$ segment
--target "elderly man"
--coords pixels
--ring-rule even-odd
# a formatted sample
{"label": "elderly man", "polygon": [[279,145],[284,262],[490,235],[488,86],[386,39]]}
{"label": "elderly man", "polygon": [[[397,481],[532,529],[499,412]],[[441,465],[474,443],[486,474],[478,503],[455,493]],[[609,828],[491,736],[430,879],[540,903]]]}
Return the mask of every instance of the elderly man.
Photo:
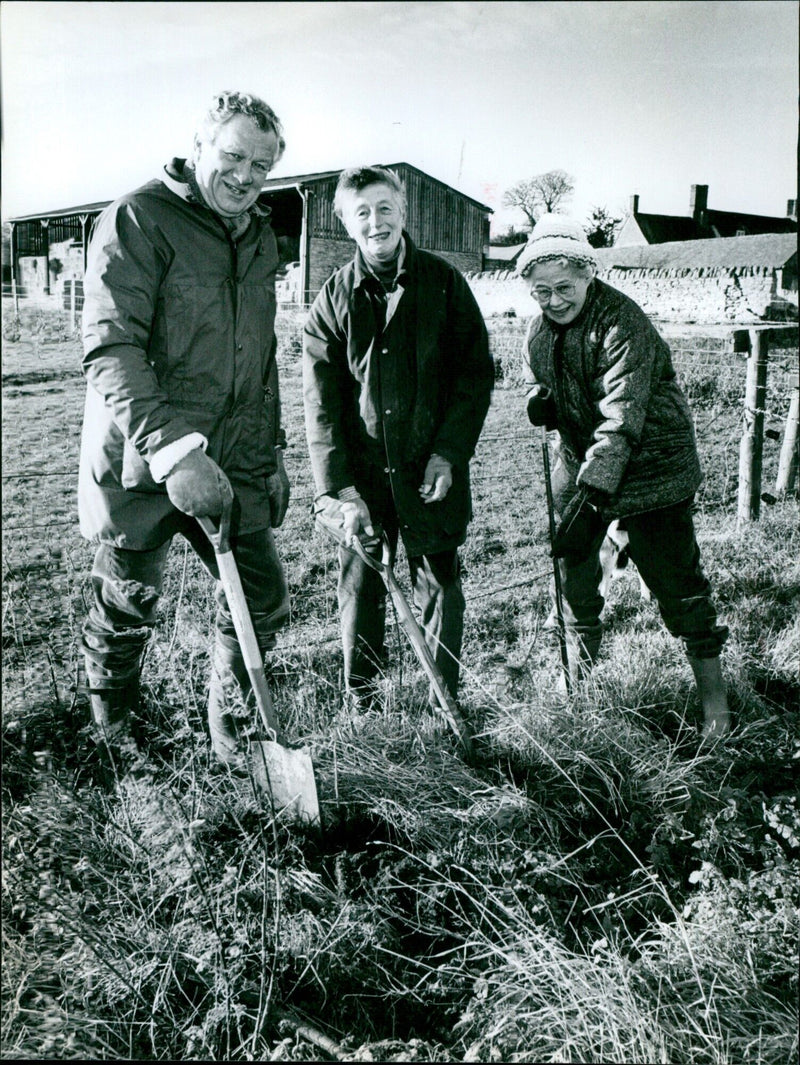
{"label": "elderly man", "polygon": [[558,460],[552,477],[558,523],[553,552],[559,563],[565,606],[569,668],[577,678],[588,671],[597,656],[601,638],[600,549],[610,522],[617,518],[628,534],[630,556],[657,602],[668,631],[682,639],[696,680],[704,715],[703,736],[716,740],[729,731],[730,720],[719,655],[729,630],[718,624],[709,584],[702,572],[692,519],[692,501],[702,479],[691,415],[673,369],[670,350],[642,310],[632,300],[595,277],[597,259],[579,224],[560,215],[545,215],[538,221],[518,262],[517,272],[527,280],[543,314],[531,321],[524,354],[534,386],[528,396],[528,415],[533,424],[559,430]]}
{"label": "elderly man", "polygon": [[[214,97],[196,132],[191,159],[173,159],[155,179],[110,205],[99,218],[89,249],[85,286],[83,366],[88,382],[80,464],[79,510],[82,535],[98,544],[92,575],[94,601],[85,624],[82,641],[94,723],[108,742],[125,740],[138,705],[140,660],[155,617],[170,541],[180,531],[216,576],[213,551],[195,518],[208,517],[230,526],[231,544],[261,647],[268,650],[288,612],[287,586],[271,530],[282,523],[290,492],[283,462],[274,324],[277,253],[275,237],[257,201],[263,182],[285,149],[281,125],[271,108],[255,95],[225,91]],[[228,607],[219,585],[208,711],[213,752],[224,763],[238,760],[237,728],[230,701],[247,695],[249,683]]]}
{"label": "elderly man", "polygon": [[[316,487],[316,509],[326,523],[339,527],[345,544],[370,539],[378,526],[386,532],[393,556],[400,536],[406,550],[416,606],[420,611],[427,642],[453,698],[458,685],[464,609],[457,549],[464,541],[471,511],[468,469],[489,405],[494,376],[485,326],[474,298],[461,274],[443,259],[417,248],[405,230],[406,203],[403,185],[391,170],[369,167],[343,171],[338,182],[333,208],[357,246],[354,259],[331,276],[313,303],[304,332],[304,392],[307,435]],[[383,658],[386,592],[379,576],[344,545],[339,550],[338,594],[348,701],[361,708],[373,701]]]}

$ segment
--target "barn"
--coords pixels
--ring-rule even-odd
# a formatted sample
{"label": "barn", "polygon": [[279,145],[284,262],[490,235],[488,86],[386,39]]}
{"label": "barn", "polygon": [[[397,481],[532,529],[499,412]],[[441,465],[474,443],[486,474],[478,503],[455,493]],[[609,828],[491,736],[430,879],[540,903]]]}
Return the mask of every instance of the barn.
{"label": "barn", "polygon": [[[310,303],[333,271],[350,260],[355,247],[333,210],[334,193],[341,170],[272,178],[265,183],[259,202],[271,208],[272,220],[281,251],[282,269],[278,289],[279,301],[301,304]],[[12,279],[20,296],[53,296],[68,305],[73,285],[80,294],[87,246],[95,220],[110,200],[10,219],[10,254]],[[491,209],[408,163],[381,164],[395,172],[405,185],[408,201],[408,230],[418,246],[441,255],[464,273],[483,269],[483,248],[488,242]]]}

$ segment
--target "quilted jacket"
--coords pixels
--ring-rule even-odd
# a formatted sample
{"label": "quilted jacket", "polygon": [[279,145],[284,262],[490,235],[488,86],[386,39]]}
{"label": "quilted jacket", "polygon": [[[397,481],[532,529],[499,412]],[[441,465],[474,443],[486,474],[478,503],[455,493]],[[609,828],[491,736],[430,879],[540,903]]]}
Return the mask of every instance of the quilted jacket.
{"label": "quilted jacket", "polygon": [[586,301],[576,320],[562,327],[541,316],[532,320],[524,346],[529,380],[547,385],[554,395],[563,462],[574,471],[576,485],[597,488],[608,495],[608,517],[622,517],[664,507],[693,496],[702,480],[691,413],[673,369],[670,349],[637,303],[597,278],[590,284]]}
{"label": "quilted jacket", "polygon": [[79,510],[82,533],[89,539],[131,549],[152,549],[167,540],[183,519],[170,502],[163,483],[154,482],[148,463],[161,448],[195,431],[209,439],[207,452],[228,475],[236,495],[235,530],[254,531],[271,524],[266,479],[276,469],[275,444],[282,442],[274,328],[277,242],[262,210],[254,208],[250,227],[236,242],[220,218],[205,205],[193,199],[181,177],[182,161],[175,160],[163,175],[113,203],[100,216],[91,239],[84,287],[83,366],[88,382],[80,461]]}

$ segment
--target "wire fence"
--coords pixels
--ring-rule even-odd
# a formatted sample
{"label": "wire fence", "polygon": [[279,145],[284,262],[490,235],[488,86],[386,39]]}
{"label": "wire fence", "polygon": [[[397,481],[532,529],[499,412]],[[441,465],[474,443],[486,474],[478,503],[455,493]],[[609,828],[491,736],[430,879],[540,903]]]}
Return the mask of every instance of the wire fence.
{"label": "wire fence", "polygon": [[[26,306],[18,318],[4,306],[2,467],[3,657],[5,699],[23,708],[75,699],[79,684],[78,634],[91,599],[90,573],[94,548],[79,536],[77,508],[77,471],[85,384],[80,367],[80,343],[65,311]],[[498,377],[495,397],[472,465],[474,516],[462,555],[466,598],[488,617],[498,615],[519,596],[546,595],[547,560],[544,497],[538,436],[525,420],[520,355],[525,323],[511,320],[488,321]],[[286,462],[292,484],[292,505],[277,538],[289,582],[293,609],[286,638],[307,649],[338,639],[335,550],[314,532],[311,514],[313,487],[304,441],[301,377],[301,310],[280,313],[277,325],[284,417],[290,441]],[[709,513],[735,514],[746,358],[733,352],[730,337],[687,332],[669,337],[679,375],[692,407],[706,479],[698,495],[698,506]],[[212,584],[191,552],[178,537],[173,549],[162,601],[160,628],[164,643],[207,647],[213,615]],[[764,468],[765,489],[776,476],[780,434],[785,422],[798,363],[796,342],[770,353]]]}

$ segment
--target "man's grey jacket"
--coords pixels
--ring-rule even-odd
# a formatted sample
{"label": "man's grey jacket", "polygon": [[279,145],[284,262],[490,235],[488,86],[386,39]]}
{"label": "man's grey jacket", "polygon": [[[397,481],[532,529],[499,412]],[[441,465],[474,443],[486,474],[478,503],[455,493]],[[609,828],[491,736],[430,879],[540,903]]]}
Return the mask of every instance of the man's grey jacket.
{"label": "man's grey jacket", "polygon": [[275,445],[282,442],[274,328],[277,245],[272,229],[258,207],[244,236],[234,242],[221,219],[202,203],[193,200],[182,174],[182,161],[175,160],[164,176],[115,201],[100,215],[90,244],[85,284],[83,367],[88,380],[79,477],[79,513],[82,532],[88,539],[134,550],[153,549],[167,540],[185,520],[171,504],[164,486],[151,477],[150,462],[161,449],[195,432],[208,438],[207,452],[229,477],[237,498],[236,527],[241,534],[270,526],[270,511],[266,480],[276,470]]}

